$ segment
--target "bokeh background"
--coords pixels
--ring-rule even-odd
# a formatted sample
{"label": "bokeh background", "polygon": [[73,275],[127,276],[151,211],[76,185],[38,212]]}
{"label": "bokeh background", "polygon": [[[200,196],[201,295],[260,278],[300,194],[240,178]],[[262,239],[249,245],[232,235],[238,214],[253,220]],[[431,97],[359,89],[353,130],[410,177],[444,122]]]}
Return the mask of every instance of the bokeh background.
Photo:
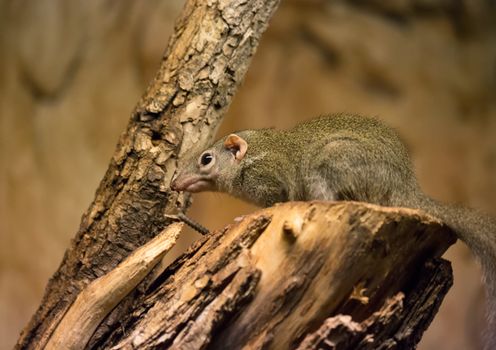
{"label": "bokeh background", "polygon": [[[285,0],[274,17],[221,129],[220,134],[246,128],[273,127],[283,128],[324,113],[345,111],[377,116],[398,130],[411,150],[420,183],[427,193],[440,200],[468,204],[496,215],[496,5],[488,0]],[[183,0],[95,0],[77,1],[55,0],[0,0],[0,349],[10,349],[39,302],[47,280],[56,269],[106,168],[120,133],[124,129],[133,107],[157,68]],[[420,349],[477,349],[482,317],[484,294],[480,279],[480,271],[471,254],[462,244],[456,244],[446,255],[454,264],[455,282],[433,324],[420,344]],[[196,195],[190,215],[211,229],[223,227],[237,216],[255,208],[219,194]],[[192,233],[184,236],[178,249],[183,249],[197,236]]]}

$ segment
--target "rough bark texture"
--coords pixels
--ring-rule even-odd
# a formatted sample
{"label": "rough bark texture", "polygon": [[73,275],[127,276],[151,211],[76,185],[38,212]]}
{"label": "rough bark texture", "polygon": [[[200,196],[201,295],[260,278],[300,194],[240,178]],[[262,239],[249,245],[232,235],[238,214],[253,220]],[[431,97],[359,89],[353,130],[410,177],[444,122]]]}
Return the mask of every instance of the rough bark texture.
{"label": "rough bark texture", "polygon": [[134,301],[132,310],[105,340],[93,346],[97,348],[134,349],[168,348],[173,349],[289,349],[293,348],[308,349],[331,348],[330,342],[340,349],[375,348],[386,343],[388,348],[413,348],[432,319],[451,284],[451,270],[448,263],[433,259],[440,256],[455,240],[450,231],[435,219],[415,210],[381,207],[360,203],[292,202],[265,209],[245,217],[238,223],[205,238],[162,274],[155,284]]}
{"label": "rough bark texture", "polygon": [[177,206],[184,206],[184,198],[169,190],[169,182],[174,173],[178,154],[203,146],[213,137],[221,118],[246,70],[270,17],[278,4],[278,0],[262,1],[208,1],[192,0],[187,2],[179,19],[161,67],[133,113],[127,129],[122,135],[108,169],[96,193],[95,199],[83,216],[79,229],[58,270],[50,280],[38,310],[22,333],[17,348],[43,348],[49,336],[79,292],[94,279],[107,273],[135,249],[153,237],[168,224],[165,213],[175,213]]}
{"label": "rough bark texture", "polygon": [[420,268],[418,275],[419,279],[414,289],[406,299],[405,294],[401,292],[386,300],[381,308],[365,320],[361,322],[354,322],[349,315],[340,315],[327,319],[317,331],[308,335],[302,343],[298,346],[297,350],[332,349],[414,349],[437,311],[445,295],[452,284],[452,270],[449,262],[440,259],[427,262]]}

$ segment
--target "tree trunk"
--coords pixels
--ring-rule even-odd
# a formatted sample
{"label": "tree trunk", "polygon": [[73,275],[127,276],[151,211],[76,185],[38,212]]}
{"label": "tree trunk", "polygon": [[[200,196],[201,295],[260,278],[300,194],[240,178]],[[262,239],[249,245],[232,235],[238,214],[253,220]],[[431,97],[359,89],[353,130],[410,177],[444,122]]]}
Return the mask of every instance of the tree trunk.
{"label": "tree trunk", "polygon": [[451,271],[446,263],[435,259],[455,240],[449,231],[438,221],[412,210],[380,208],[376,206],[356,203],[290,203],[267,209],[246,217],[239,223],[205,237],[165,271],[155,270],[142,280],[174,242],[180,228],[165,216],[187,208],[188,200],[169,189],[179,156],[204,147],[212,138],[257,46],[278,1],[241,1],[235,0],[207,1],[191,0],[186,2],[163,62],[155,78],[133,113],[93,202],[83,216],[81,225],[58,270],[49,282],[39,308],[21,335],[16,348],[165,348],[190,349],[243,348],[314,348],[409,347],[417,343],[436,311],[451,282]]}
{"label": "tree trunk", "polygon": [[[169,183],[175,171],[179,155],[205,146],[212,138],[235,92],[247,69],[261,36],[278,4],[278,0],[260,1],[244,1],[232,0],[212,1],[188,0],[185,5],[176,27],[163,61],[153,81],[132,114],[127,129],[122,135],[107,171],[97,191],[93,202],[83,216],[79,229],[59,268],[49,282],[39,308],[20,336],[16,348],[43,348],[58,324],[79,293],[92,281],[110,271],[129,254],[162,231],[171,221],[163,215],[174,213],[186,206],[187,199],[170,190]],[[114,326],[116,321],[106,320],[108,328]],[[126,313],[125,307],[120,307],[119,312]]]}

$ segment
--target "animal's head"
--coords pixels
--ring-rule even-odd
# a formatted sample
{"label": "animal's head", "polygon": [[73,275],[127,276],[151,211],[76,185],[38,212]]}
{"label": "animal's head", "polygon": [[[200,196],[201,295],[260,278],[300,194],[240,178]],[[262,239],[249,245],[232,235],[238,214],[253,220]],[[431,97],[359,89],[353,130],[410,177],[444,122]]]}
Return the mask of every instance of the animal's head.
{"label": "animal's head", "polygon": [[240,164],[245,157],[248,149],[248,142],[238,134],[231,134],[214,143],[211,147],[192,157],[181,163],[177,174],[173,180],[171,186],[172,189],[178,191],[187,191],[193,193],[207,191],[220,191],[227,192],[230,185],[240,170]]}

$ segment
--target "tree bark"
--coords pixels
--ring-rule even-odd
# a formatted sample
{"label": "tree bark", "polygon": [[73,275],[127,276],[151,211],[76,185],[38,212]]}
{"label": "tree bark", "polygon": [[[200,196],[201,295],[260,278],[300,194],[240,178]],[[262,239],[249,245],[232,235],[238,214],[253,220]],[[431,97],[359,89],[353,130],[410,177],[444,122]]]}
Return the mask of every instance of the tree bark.
{"label": "tree bark", "polygon": [[[132,114],[126,130],[121,137],[108,169],[97,191],[93,202],[84,214],[78,231],[71,243],[59,268],[50,280],[38,310],[23,331],[17,343],[16,348],[43,348],[60,321],[77,296],[90,282],[112,270],[132,252],[162,231],[171,221],[163,215],[174,213],[187,205],[187,199],[170,190],[169,184],[176,168],[176,161],[179,155],[204,147],[212,138],[245,72],[271,16],[278,5],[278,0],[260,1],[221,0],[217,1],[188,0],[176,25],[163,61],[154,79]],[[114,311],[114,318],[106,319],[106,326],[110,328],[117,322],[119,313],[126,314],[126,304]]]}
{"label": "tree bark", "polygon": [[121,324],[102,342],[93,346],[97,348],[132,349],[168,348],[173,349],[378,349],[413,349],[435,314],[452,281],[450,264],[437,258],[456,240],[450,230],[435,219],[412,209],[386,208],[368,204],[348,202],[292,202],[275,206],[244,217],[241,222],[207,236],[161,275],[153,286],[133,301],[132,311],[121,320]]}

